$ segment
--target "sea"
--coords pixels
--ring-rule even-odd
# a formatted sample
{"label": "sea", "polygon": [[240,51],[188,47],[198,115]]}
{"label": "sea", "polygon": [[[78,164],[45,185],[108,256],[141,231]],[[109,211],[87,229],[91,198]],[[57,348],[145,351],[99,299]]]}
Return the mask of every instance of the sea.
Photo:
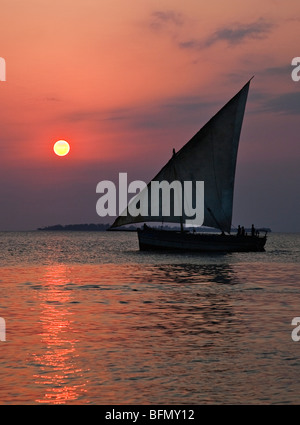
{"label": "sea", "polygon": [[220,254],[154,253],[139,251],[136,232],[52,232],[34,231],[30,232],[0,232],[0,404],[46,405],[149,405],[298,404],[300,400],[300,332],[300,282],[300,234],[269,233],[265,252]]}

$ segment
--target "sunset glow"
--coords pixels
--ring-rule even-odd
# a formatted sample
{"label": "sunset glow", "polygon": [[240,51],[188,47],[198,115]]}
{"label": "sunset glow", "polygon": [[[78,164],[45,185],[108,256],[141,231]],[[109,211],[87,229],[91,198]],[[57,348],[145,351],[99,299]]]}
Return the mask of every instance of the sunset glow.
{"label": "sunset glow", "polygon": [[[95,205],[95,187],[99,181],[117,179],[120,172],[127,172],[129,179],[149,182],[169,159],[174,147],[177,151],[254,75],[249,94],[238,153],[234,199],[234,222],[254,223],[283,231],[300,229],[295,206],[299,177],[299,144],[297,135],[299,126],[300,81],[292,80],[292,59],[299,57],[298,34],[299,30],[300,2],[271,0],[242,3],[236,0],[207,2],[168,0],[141,2],[103,2],[76,0],[59,2],[47,2],[47,6],[41,6],[39,2],[6,2],[1,11],[0,37],[4,41],[0,55],[5,61],[5,81],[0,81],[1,116],[0,120],[1,178],[0,197],[4,200],[1,212],[1,226],[2,230],[31,229],[47,224],[93,222],[98,220]],[[60,138],[66,138],[72,147],[68,155],[53,152],[53,144]],[[21,196],[11,196],[17,188],[28,197],[25,204]],[[49,210],[49,196],[52,200],[53,211]]]}

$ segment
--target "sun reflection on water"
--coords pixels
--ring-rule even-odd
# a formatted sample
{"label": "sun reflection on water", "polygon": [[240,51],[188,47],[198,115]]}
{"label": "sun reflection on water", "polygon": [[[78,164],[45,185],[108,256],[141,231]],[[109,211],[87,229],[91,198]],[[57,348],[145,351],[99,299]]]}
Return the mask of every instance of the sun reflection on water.
{"label": "sun reflection on water", "polygon": [[[78,357],[77,348],[78,338],[76,338],[76,327],[74,323],[74,313],[71,312],[68,304],[72,301],[70,291],[65,290],[66,286],[70,283],[68,276],[68,268],[64,265],[55,265],[47,268],[44,277],[42,278],[43,286],[36,296],[39,298],[39,303],[41,311],[40,320],[42,324],[41,343],[41,351],[33,354],[34,360],[39,369],[38,373],[34,374],[35,384],[41,387],[41,393],[43,396],[35,401],[39,403],[56,404],[63,404],[78,400],[86,391],[86,382],[83,381],[83,371],[78,365]],[[74,381],[74,385],[69,383]]]}

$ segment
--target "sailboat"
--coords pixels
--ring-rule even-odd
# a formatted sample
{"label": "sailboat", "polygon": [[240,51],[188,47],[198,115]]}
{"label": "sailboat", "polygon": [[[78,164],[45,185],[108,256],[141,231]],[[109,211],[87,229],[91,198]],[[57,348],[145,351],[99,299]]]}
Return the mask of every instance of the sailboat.
{"label": "sailboat", "polygon": [[[145,223],[143,227],[137,229],[140,250],[169,250],[211,252],[241,252],[264,251],[267,235],[261,236],[256,232],[250,235],[244,234],[231,234],[234,186],[237,155],[243,119],[251,80],[249,80],[237,94],[229,101],[177,152],[173,151],[172,157],[153,179],[149,183],[134,199],[135,207],[141,207],[139,214],[133,214],[129,203],[125,211],[116,219],[111,228],[137,223]],[[149,201],[150,185],[154,182],[174,182],[174,181],[183,183],[187,181],[192,182],[193,193],[192,202],[194,206],[199,188],[196,182],[203,182],[205,190],[203,201],[203,226],[215,229],[215,233],[189,231],[184,225],[191,220],[184,210],[181,214],[176,213],[175,196],[170,196],[170,210],[168,215],[164,215],[161,206],[155,209],[156,214],[151,214]],[[180,230],[167,230],[148,226],[147,222],[175,223],[180,225]]]}

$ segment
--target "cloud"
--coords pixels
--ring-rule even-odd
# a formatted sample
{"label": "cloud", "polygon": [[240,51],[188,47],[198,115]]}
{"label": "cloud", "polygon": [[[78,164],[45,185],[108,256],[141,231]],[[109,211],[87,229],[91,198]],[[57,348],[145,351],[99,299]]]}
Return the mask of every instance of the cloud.
{"label": "cloud", "polygon": [[60,98],[52,96],[51,96],[44,98],[45,101],[50,102],[60,102],[61,100]]}
{"label": "cloud", "polygon": [[261,39],[266,37],[272,27],[272,24],[268,23],[261,19],[256,22],[249,24],[244,25],[238,24],[233,25],[231,28],[225,27],[215,32],[211,37],[206,40],[206,45],[209,46],[219,41],[227,41],[229,45],[238,44],[242,42],[247,38],[254,39]]}
{"label": "cloud", "polygon": [[173,111],[183,113],[198,113],[207,109],[209,109],[217,106],[218,102],[206,101],[201,98],[197,96],[187,96],[185,97],[180,97],[174,98],[169,101],[165,103],[161,106],[169,111]]}
{"label": "cloud", "polygon": [[209,112],[217,109],[217,103],[207,101],[196,96],[191,95],[191,96],[171,98],[160,102],[155,105],[149,105],[144,108],[142,108],[133,115],[130,121],[132,126],[135,128],[144,129],[159,129],[176,128],[186,126],[196,126],[199,124],[199,120],[209,116]]}
{"label": "cloud", "polygon": [[76,110],[70,111],[64,115],[60,115],[58,119],[72,123],[79,123],[86,122],[93,126],[103,125],[105,122],[109,125],[113,122],[114,131],[118,131],[126,129],[144,130],[155,129],[164,129],[175,126],[191,126],[198,125],[199,120],[204,120],[209,118],[209,113],[216,112],[220,104],[195,95],[183,96],[173,97],[152,103],[141,105],[131,106],[127,108],[119,108],[104,110],[99,109],[83,110]]}
{"label": "cloud", "polygon": [[291,75],[292,68],[290,64],[290,63],[287,65],[286,65],[275,67],[270,67],[265,69],[261,72],[259,73],[268,76],[276,76],[285,75],[283,76]]}
{"label": "cloud", "polygon": [[127,118],[131,108],[126,109],[120,108],[114,108],[116,109],[106,111],[98,109],[94,110],[78,110],[65,114],[64,119],[69,122],[93,121],[112,121],[123,120]]}
{"label": "cloud", "polygon": [[150,27],[155,31],[160,30],[168,26],[175,26],[177,27],[182,25],[184,20],[183,21],[183,17],[181,13],[170,10],[168,11],[154,11],[151,15]]}
{"label": "cloud", "polygon": [[192,39],[179,43],[179,47],[183,49],[192,49],[196,50],[200,49],[207,48],[217,43],[222,41],[227,42],[227,44],[231,46],[240,44],[248,39],[262,39],[266,37],[271,30],[274,24],[267,22],[263,19],[259,19],[258,21],[248,24],[237,24],[237,23],[219,29],[209,36],[206,40]]}
{"label": "cloud", "polygon": [[288,93],[284,93],[273,97],[269,99],[262,103],[262,110],[266,112],[274,112],[283,114],[300,115],[300,92],[290,92]]}
{"label": "cloud", "polygon": [[195,50],[202,49],[204,46],[203,42],[199,40],[192,39],[192,40],[185,41],[183,42],[179,42],[179,47],[183,49],[188,49]]}

